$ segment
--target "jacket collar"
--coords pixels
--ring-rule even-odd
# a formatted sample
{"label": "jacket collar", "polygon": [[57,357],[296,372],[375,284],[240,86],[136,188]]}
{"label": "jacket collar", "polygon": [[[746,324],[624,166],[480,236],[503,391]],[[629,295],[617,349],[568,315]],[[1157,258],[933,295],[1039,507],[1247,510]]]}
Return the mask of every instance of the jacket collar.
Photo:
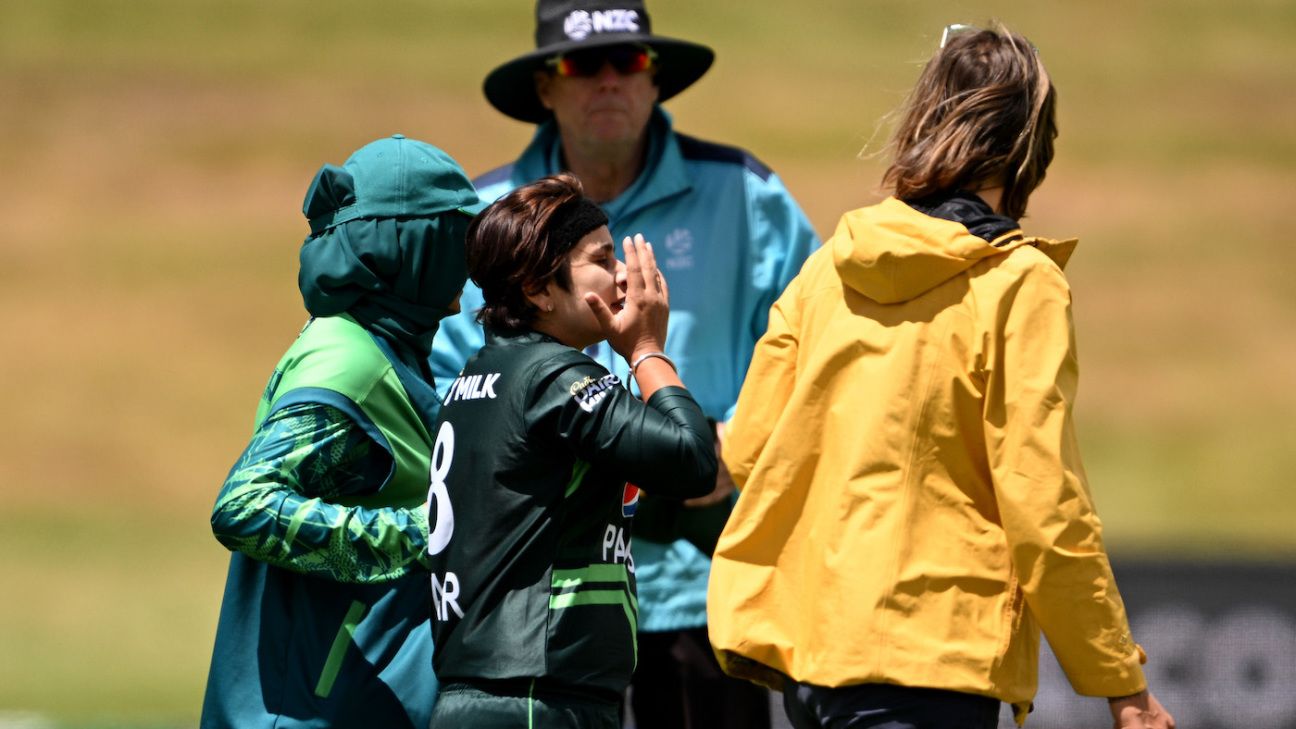
{"label": "jacket collar", "polygon": [[929,216],[962,224],[974,235],[999,247],[1005,245],[1013,239],[1009,234],[1016,233],[1020,238],[1020,227],[1017,221],[1007,216],[996,213],[982,198],[971,192],[961,190],[917,200],[905,201],[913,208]]}
{"label": "jacket collar", "polygon": [[[615,229],[620,221],[663,200],[688,192],[692,186],[673,128],[672,118],[665,110],[656,106],[647,126],[648,144],[644,168],[629,188],[616,198],[601,205],[609,217],[609,227]],[[513,183],[517,186],[563,170],[560,136],[555,122],[550,120],[539,125],[533,138],[516,163],[513,172]]]}
{"label": "jacket collar", "polygon": [[1021,245],[1032,245],[1050,257],[1060,268],[1064,268],[1078,243],[1077,239],[1056,240],[1047,238],[1024,236],[1017,221],[1005,215],[998,214],[976,194],[966,191],[955,192],[907,202],[910,207],[931,217],[960,223],[973,235],[1000,249],[1007,249]]}
{"label": "jacket collar", "polygon": [[563,344],[556,339],[539,331],[528,329],[515,331],[484,327],[485,341],[489,345],[509,345],[513,346],[546,343]]}

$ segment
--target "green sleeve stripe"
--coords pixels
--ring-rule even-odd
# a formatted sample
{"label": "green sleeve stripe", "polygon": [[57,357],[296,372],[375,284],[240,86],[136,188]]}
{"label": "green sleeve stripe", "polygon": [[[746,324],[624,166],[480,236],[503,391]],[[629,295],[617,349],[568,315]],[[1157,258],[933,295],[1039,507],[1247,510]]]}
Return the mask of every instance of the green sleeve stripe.
{"label": "green sleeve stripe", "polygon": [[322,673],[314,693],[321,698],[328,698],[340,671],[342,662],[346,652],[347,644],[353,640],[355,630],[366,609],[365,604],[359,601],[353,601],[335,638],[330,650]]}
{"label": "green sleeve stripe", "polygon": [[[627,598],[629,607],[636,614],[638,610],[637,597],[629,588],[628,572],[624,564],[596,564],[583,568],[554,570],[552,577],[552,589],[561,594],[551,595],[551,607],[555,607],[554,600],[577,594],[608,593],[622,594]],[[593,585],[606,585],[610,583],[618,583],[624,586],[624,590],[609,590],[605,588],[593,587]]]}
{"label": "green sleeve stripe", "polygon": [[577,459],[573,467],[572,476],[565,490],[564,498],[570,497],[575,490],[579,487],[590,468],[590,463]]}
{"label": "green sleeve stripe", "polygon": [[576,586],[586,582],[628,582],[627,570],[625,564],[595,564],[587,567],[574,569],[554,569],[552,576],[552,586],[557,589]]}
{"label": "green sleeve stripe", "polygon": [[629,609],[630,602],[627,593],[623,590],[589,590],[580,592],[565,593],[560,595],[551,595],[549,604],[550,609],[557,610],[575,606],[598,605],[624,605]]}

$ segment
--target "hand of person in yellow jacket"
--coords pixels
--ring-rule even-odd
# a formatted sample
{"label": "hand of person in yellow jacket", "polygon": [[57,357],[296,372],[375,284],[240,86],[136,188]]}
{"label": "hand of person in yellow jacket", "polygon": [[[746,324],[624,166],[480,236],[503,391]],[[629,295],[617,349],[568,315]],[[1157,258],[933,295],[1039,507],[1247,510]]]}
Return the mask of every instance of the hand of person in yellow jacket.
{"label": "hand of person in yellow jacket", "polygon": [[1150,692],[1146,690],[1133,695],[1109,699],[1109,706],[1113,719],[1113,729],[1175,729],[1176,723],[1173,717]]}

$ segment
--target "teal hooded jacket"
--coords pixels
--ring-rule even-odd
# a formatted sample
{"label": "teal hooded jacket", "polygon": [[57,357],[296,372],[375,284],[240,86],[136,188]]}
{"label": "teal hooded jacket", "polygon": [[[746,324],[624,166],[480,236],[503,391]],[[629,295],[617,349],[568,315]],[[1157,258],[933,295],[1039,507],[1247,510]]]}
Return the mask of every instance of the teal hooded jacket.
{"label": "teal hooded jacket", "polygon": [[427,727],[438,689],[432,666],[428,556],[429,519],[441,517],[426,507],[433,440],[429,434],[440,407],[426,369],[432,336],[466,277],[463,244],[469,219],[482,206],[459,164],[433,146],[397,136],[365,145],[340,168],[325,164],[308,190],[303,210],[313,230],[302,247],[299,286],[312,319],[279,361],[262,395],[251,440],[222,485],[210,522],[216,539],[232,552],[201,718],[202,729],[285,729],[315,727]]}

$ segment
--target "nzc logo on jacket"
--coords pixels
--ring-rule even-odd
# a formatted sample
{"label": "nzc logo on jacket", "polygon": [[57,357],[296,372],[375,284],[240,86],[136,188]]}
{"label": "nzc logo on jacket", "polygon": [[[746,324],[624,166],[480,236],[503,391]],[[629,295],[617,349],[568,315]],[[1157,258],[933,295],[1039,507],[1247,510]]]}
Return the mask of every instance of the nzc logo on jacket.
{"label": "nzc logo on jacket", "polygon": [[664,240],[664,246],[669,254],[665,261],[666,268],[674,270],[692,268],[694,264],[692,253],[693,238],[689,228],[676,228],[669,233]]}
{"label": "nzc logo on jacket", "polygon": [[623,492],[622,507],[622,513],[624,518],[632,518],[635,514],[640,497],[640,491],[638,487],[632,483],[626,482]]}
{"label": "nzc logo on jacket", "polygon": [[577,10],[570,13],[564,21],[564,32],[570,40],[582,41],[592,33],[617,32],[637,32],[639,28],[637,11],[621,9],[591,11]]}

